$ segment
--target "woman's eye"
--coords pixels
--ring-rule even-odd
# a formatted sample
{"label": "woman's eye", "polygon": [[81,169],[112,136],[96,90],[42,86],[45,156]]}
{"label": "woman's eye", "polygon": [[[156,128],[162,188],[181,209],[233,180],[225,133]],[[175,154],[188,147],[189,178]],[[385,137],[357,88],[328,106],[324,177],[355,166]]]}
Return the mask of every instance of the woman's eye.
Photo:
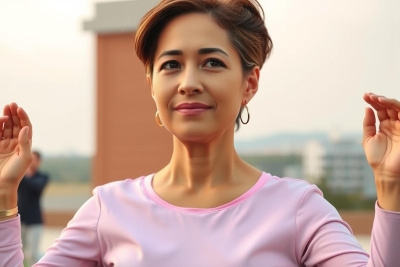
{"label": "woman's eye", "polygon": [[178,69],[180,68],[180,64],[176,61],[169,61],[165,63],[161,66],[161,69]]}
{"label": "woman's eye", "polygon": [[227,66],[221,61],[216,59],[211,59],[207,61],[204,65],[206,67],[223,67]]}

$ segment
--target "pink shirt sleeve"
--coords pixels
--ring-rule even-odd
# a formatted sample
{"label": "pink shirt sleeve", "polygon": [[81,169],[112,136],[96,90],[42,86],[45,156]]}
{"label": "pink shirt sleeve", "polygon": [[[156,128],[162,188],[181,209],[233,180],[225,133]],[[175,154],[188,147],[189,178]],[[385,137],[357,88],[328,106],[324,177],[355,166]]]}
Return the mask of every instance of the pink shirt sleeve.
{"label": "pink shirt sleeve", "polygon": [[[101,255],[102,255],[97,233],[97,226],[101,209],[99,200],[95,188],[93,197],[86,202],[79,210],[63,231],[61,235],[47,251],[44,257],[38,263],[33,266],[38,267],[59,267],[72,266],[89,267],[102,266],[101,261]],[[0,266],[4,266],[17,267],[22,266],[23,258],[21,239],[20,222],[19,217],[0,223]]]}
{"label": "pink shirt sleeve", "polygon": [[98,223],[100,217],[101,209],[100,201],[98,195],[98,189],[96,188],[93,192],[93,197],[88,200],[78,211],[72,220],[68,224],[61,234],[60,238],[56,240],[54,244],[48,249],[44,257],[34,266],[37,267],[52,267],[71,266],[90,267],[101,266],[101,260],[102,256],[101,247],[99,242],[97,229]]}
{"label": "pink shirt sleeve", "polygon": [[398,266],[400,259],[400,254],[395,250],[398,248],[400,237],[400,213],[388,212],[381,209],[376,204],[375,211],[376,211],[371,241],[371,257],[363,250],[354,236],[349,225],[340,219],[340,216],[334,207],[322,198],[317,187],[312,186],[304,195],[299,205],[296,220],[296,254],[300,261],[305,266],[331,267],[342,266],[356,267],[367,266]]}
{"label": "pink shirt sleeve", "polygon": [[22,252],[21,231],[20,221],[20,217],[18,216],[10,220],[0,222],[0,266],[9,266],[16,267],[23,266],[23,260],[24,256]]}
{"label": "pink shirt sleeve", "polygon": [[399,251],[400,239],[400,213],[390,212],[383,210],[376,203],[375,208],[375,216],[372,234],[371,235],[371,259],[373,259],[373,264],[370,266],[400,266],[400,255]]}

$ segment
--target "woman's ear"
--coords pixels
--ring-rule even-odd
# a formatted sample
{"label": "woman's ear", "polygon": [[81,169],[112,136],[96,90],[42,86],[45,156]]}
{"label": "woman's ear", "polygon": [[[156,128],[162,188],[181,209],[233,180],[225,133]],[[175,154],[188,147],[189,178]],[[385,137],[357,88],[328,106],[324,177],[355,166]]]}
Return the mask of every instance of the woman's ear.
{"label": "woman's ear", "polygon": [[260,73],[260,69],[257,65],[256,67],[255,65],[249,74],[247,74],[245,83],[246,87],[244,91],[244,95],[243,96],[247,103],[252,99],[257,92],[258,90]]}
{"label": "woman's ear", "polygon": [[154,98],[154,92],[152,87],[152,83],[151,76],[150,74],[147,74],[147,81],[149,85],[151,92],[152,97]]}
{"label": "woman's ear", "polygon": [[152,86],[151,83],[151,78],[150,74],[147,74],[146,77],[148,83],[150,87]]}

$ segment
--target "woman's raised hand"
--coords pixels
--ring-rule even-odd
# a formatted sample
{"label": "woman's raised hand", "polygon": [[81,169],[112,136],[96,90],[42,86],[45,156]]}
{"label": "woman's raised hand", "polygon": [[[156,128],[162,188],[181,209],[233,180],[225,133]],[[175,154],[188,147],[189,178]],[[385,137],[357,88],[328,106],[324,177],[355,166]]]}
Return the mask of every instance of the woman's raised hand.
{"label": "woman's raised hand", "polygon": [[[372,109],[367,107],[364,120],[364,127],[363,144],[367,160],[373,170],[377,189],[378,203],[383,209],[400,212],[400,101],[393,99],[389,99],[383,96],[380,96],[370,93],[364,95],[364,100],[371,105]],[[376,121],[373,109],[376,110],[379,121],[379,132],[376,131]]]}
{"label": "woman's raised hand", "polygon": [[0,116],[0,210],[15,207],[7,207],[10,205],[12,206],[16,204],[6,200],[7,196],[13,196],[17,193],[18,186],[32,160],[31,148],[32,132],[32,126],[26,112],[14,103],[4,106],[4,116]]}

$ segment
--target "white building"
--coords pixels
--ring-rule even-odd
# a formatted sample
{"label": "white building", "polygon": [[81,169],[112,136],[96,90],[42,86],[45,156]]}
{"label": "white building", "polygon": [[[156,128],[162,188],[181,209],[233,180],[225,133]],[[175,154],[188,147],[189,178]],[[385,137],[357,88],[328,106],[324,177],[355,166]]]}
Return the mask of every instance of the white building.
{"label": "white building", "polygon": [[328,186],[333,190],[350,193],[355,192],[360,192],[367,197],[376,197],[376,192],[373,173],[366,159],[363,148],[358,140],[341,140],[339,139],[324,143],[314,142],[307,144],[304,151],[303,164],[305,178],[314,183],[324,176]]}
{"label": "white building", "polygon": [[303,159],[303,166],[304,178],[308,181],[312,183],[318,183],[320,178],[323,176],[324,172],[323,163],[324,163],[323,158],[325,154],[325,150],[323,145],[318,141],[310,141],[305,144],[302,157]]}

